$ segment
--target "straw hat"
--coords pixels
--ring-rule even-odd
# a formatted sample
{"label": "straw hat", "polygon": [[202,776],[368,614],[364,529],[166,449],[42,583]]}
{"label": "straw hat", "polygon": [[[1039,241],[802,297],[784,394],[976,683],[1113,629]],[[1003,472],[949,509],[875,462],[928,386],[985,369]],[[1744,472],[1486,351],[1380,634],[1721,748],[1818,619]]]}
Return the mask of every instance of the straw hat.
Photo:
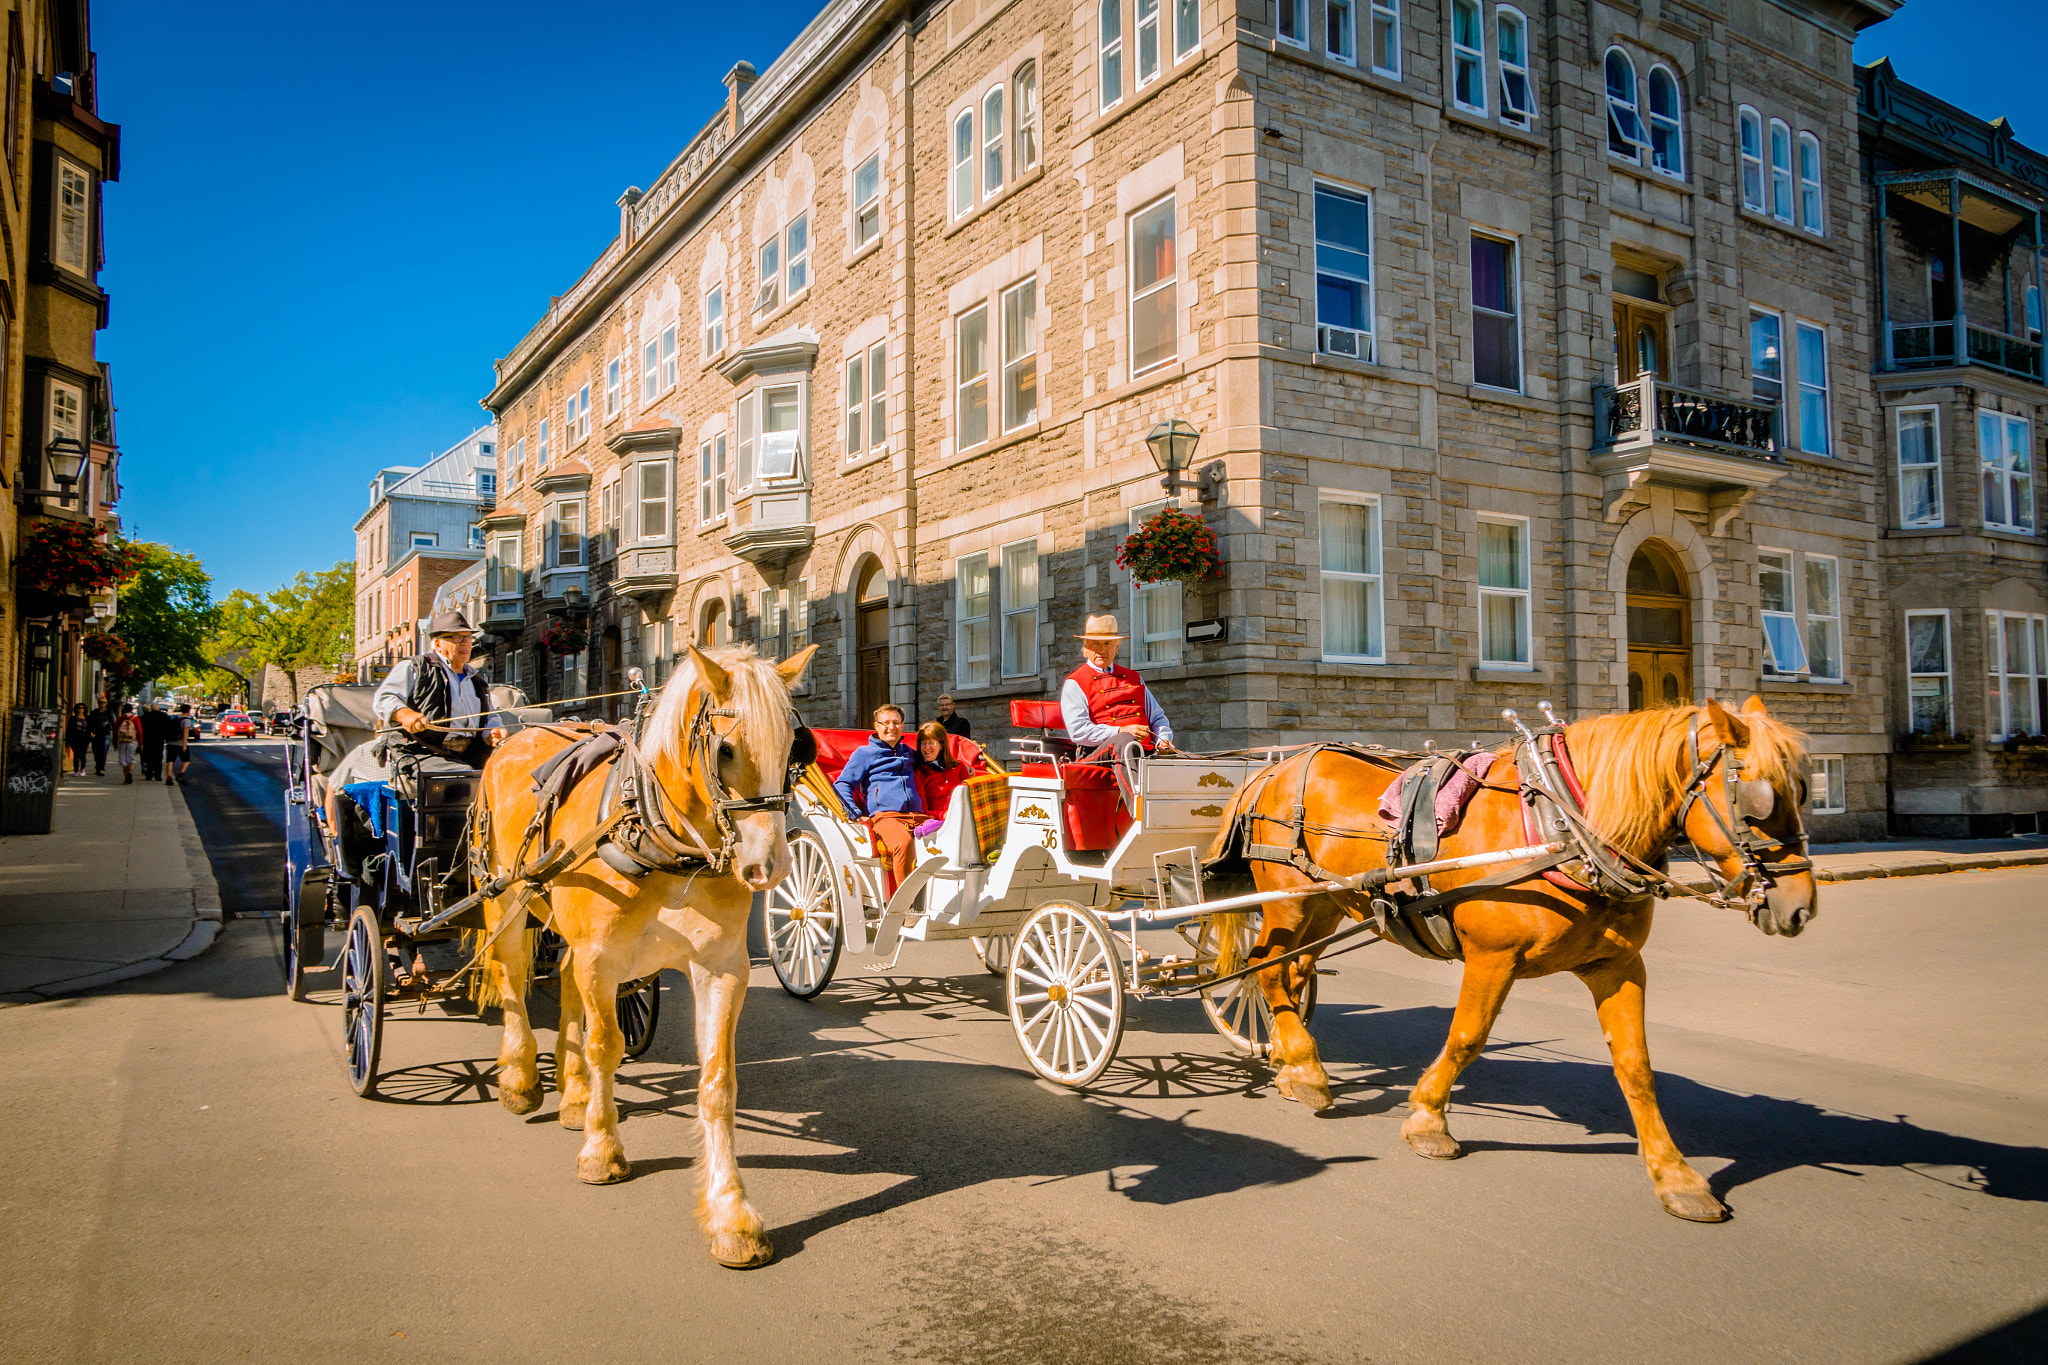
{"label": "straw hat", "polygon": [[1073,638],[1082,640],[1121,640],[1129,638],[1118,629],[1118,620],[1114,614],[1091,615],[1087,618],[1083,632]]}

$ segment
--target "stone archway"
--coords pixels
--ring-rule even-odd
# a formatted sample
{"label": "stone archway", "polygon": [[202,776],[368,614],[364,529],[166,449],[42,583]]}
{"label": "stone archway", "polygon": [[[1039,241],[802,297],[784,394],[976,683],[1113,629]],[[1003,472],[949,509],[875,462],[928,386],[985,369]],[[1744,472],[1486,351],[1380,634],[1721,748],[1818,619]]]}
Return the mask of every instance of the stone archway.
{"label": "stone archway", "polygon": [[1626,704],[1629,710],[1686,704],[1694,697],[1692,658],[1692,597],[1685,573],[1666,543],[1654,538],[1645,541],[1632,556],[1625,581],[1626,618],[1628,635]]}
{"label": "stone archway", "polygon": [[[1683,703],[1693,703],[1722,689],[1724,672],[1714,661],[1715,647],[1721,643],[1721,630],[1714,616],[1719,584],[1711,549],[1692,520],[1671,506],[1669,490],[1652,488],[1650,505],[1629,518],[1622,526],[1609,552],[1607,583],[1615,604],[1609,627],[1614,649],[1610,678],[1614,689],[1612,704],[1616,710],[1630,707],[1630,570],[1641,548],[1653,541],[1682,590],[1687,609],[1680,624],[1682,639],[1678,648],[1688,657],[1688,674],[1677,677]],[[1645,682],[1646,698],[1662,698],[1662,676]],[[1670,602],[1644,604],[1669,607]],[[1605,699],[1595,699],[1597,709]]]}

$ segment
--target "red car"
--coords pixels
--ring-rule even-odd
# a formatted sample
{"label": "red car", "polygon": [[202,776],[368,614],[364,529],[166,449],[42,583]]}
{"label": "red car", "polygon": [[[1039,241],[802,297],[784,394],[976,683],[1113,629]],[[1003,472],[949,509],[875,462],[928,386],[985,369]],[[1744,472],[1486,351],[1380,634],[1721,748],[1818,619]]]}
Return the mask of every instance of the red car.
{"label": "red car", "polygon": [[257,732],[256,722],[245,713],[231,712],[222,715],[217,724],[217,733],[220,738],[254,737]]}

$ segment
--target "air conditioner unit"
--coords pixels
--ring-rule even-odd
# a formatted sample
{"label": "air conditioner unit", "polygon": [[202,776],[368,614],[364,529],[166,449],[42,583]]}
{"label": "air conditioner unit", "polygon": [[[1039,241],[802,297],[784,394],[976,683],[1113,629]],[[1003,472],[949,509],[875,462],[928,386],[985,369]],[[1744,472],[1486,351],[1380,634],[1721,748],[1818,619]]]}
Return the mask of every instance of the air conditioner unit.
{"label": "air conditioner unit", "polygon": [[1319,349],[1322,353],[1369,361],[1371,357],[1371,339],[1369,334],[1346,328],[1331,326],[1320,326],[1319,330]]}

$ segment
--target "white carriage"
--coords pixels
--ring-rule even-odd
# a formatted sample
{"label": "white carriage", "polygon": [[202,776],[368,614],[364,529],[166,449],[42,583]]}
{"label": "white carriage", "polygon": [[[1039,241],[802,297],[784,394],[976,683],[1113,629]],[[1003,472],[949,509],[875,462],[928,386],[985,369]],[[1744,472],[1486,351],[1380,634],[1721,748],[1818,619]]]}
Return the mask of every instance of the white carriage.
{"label": "white carriage", "polygon": [[[1112,1061],[1122,1032],[1127,998],[1197,993],[1213,1025],[1238,1050],[1260,1056],[1269,1048],[1271,1014],[1251,975],[1218,981],[1217,908],[1249,912],[1228,922],[1239,941],[1229,960],[1241,964],[1257,933],[1256,904],[1273,896],[1174,905],[1172,870],[1191,872],[1238,788],[1269,761],[1267,756],[1140,758],[1126,775],[1137,796],[1137,812],[1126,809],[1109,766],[1072,762],[1053,703],[1015,702],[1012,723],[1041,733],[1017,748],[1015,770],[1006,772],[983,754],[989,773],[956,789],[937,833],[917,841],[916,869],[885,896],[885,861],[865,824],[850,816],[830,784],[866,731],[816,731],[820,757],[796,786],[789,816],[790,875],[763,899],[764,929],[775,974],[789,994],[811,999],[830,983],[843,951],[872,955],[877,971],[891,968],[907,942],[970,938],[989,970],[1005,977],[1009,1014],[1028,1063],[1044,1078],[1073,1087],[1093,1082]],[[981,790],[984,818],[974,818],[975,790]],[[1161,944],[1158,929],[1179,931]]]}

